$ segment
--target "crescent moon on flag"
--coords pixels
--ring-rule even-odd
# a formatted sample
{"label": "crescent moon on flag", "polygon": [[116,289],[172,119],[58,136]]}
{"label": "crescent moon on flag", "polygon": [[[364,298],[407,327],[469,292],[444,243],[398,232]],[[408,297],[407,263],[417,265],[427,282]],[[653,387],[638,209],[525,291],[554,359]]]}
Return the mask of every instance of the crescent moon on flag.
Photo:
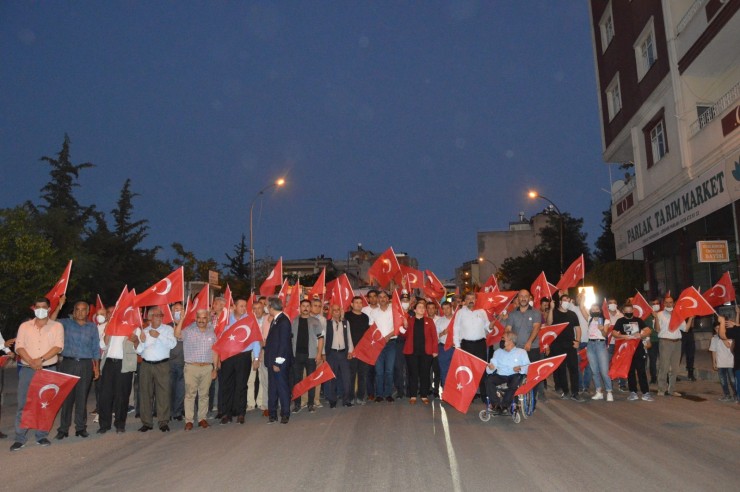
{"label": "crescent moon on flag", "polygon": [[266,281],[272,279],[275,273],[275,269],[273,269],[270,274],[266,279]]}
{"label": "crescent moon on flag", "polygon": [[581,269],[581,263],[578,263],[574,271],[573,278],[575,279],[577,276],[578,271]]}
{"label": "crescent moon on flag", "polygon": [[240,329],[245,331],[245,337],[241,340],[238,341],[242,343],[246,342],[251,334],[251,331],[249,327],[245,325],[240,325],[235,328],[234,331],[240,330]]}
{"label": "crescent moon on flag", "polygon": [[459,382],[457,378],[458,373],[462,371],[467,374],[469,378],[467,382],[460,384],[466,385],[470,384],[473,380],[473,376],[472,372],[470,368],[466,366],[461,366],[456,369],[455,374],[455,379]]}
{"label": "crescent moon on flag", "polygon": [[166,295],[170,292],[172,287],[172,283],[170,279],[165,277],[162,281],[166,283],[166,285],[165,289],[161,292],[158,292],[156,288],[159,284],[159,283],[152,288],[152,292],[159,295]]}
{"label": "crescent moon on flag", "polygon": [[500,331],[500,328],[496,325],[494,325],[492,333],[494,337],[498,335]]}
{"label": "crescent moon on flag", "polygon": [[418,280],[418,279],[417,275],[413,273],[410,273],[408,274],[409,278],[409,284],[413,283],[416,284]]}
{"label": "crescent moon on flag", "polygon": [[318,381],[323,375],[324,371],[322,369],[321,372],[313,378],[313,380]]}
{"label": "crescent moon on flag", "polygon": [[698,303],[697,300],[691,297],[687,297],[683,299],[688,302],[689,301],[690,301],[694,304],[686,306],[688,308],[694,308],[698,307]]}
{"label": "crescent moon on flag", "polygon": [[196,297],[194,300],[193,304],[190,310],[190,312],[195,312],[198,305],[199,299],[199,297]]}
{"label": "crescent moon on flag", "polygon": [[537,367],[537,377],[538,379],[542,377],[541,374],[542,370],[545,368],[553,367],[555,363],[551,362],[546,362]]}
{"label": "crescent moon on flag", "polygon": [[719,297],[723,298],[726,297],[727,292],[725,287],[721,284],[716,286],[718,287],[716,288],[721,289],[722,293],[722,294],[717,297]]}
{"label": "crescent moon on flag", "polygon": [[384,258],[382,261],[384,264],[388,266],[388,270],[385,270],[385,268],[382,269],[382,273],[390,273],[392,269],[391,263],[390,260]]}
{"label": "crescent moon on flag", "polygon": [[[378,341],[383,338],[382,332],[376,327],[371,336],[371,339],[374,340]],[[375,338],[375,334],[377,333],[381,335],[380,336],[379,338]]]}
{"label": "crescent moon on flag", "polygon": [[624,350],[627,348],[628,344],[629,343],[625,343],[627,342],[621,344],[617,352],[617,354],[619,354]]}
{"label": "crescent moon on flag", "polygon": [[128,312],[134,309],[134,307],[130,306],[124,311],[123,316],[125,318],[127,316]]}
{"label": "crescent moon on flag", "polygon": [[639,313],[638,317],[642,318],[642,317],[644,313],[642,307],[637,305],[633,305],[633,309],[637,311],[639,311]]}
{"label": "crescent moon on flag", "polygon": [[553,340],[557,338],[557,334],[553,331],[548,331],[542,336],[541,343],[546,346],[550,344],[546,343],[548,338],[552,338]]}
{"label": "crescent moon on flag", "polygon": [[42,396],[45,391],[50,390],[54,391],[54,395],[52,398],[56,397],[59,391],[59,387],[55,384],[48,384],[46,385],[45,385],[39,390],[38,395],[39,399],[40,399],[44,397]]}

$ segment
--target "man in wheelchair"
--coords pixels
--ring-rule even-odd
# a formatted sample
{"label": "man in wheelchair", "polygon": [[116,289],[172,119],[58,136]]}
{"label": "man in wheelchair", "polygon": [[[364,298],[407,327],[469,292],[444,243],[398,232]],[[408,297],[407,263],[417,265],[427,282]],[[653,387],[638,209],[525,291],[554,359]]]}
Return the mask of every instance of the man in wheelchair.
{"label": "man in wheelchair", "polygon": [[[514,394],[526,373],[530,362],[527,353],[524,349],[516,347],[517,335],[512,332],[508,332],[503,335],[503,347],[495,351],[486,369],[485,383],[487,393],[495,415],[499,415],[510,408]],[[506,384],[506,389],[496,387]]]}

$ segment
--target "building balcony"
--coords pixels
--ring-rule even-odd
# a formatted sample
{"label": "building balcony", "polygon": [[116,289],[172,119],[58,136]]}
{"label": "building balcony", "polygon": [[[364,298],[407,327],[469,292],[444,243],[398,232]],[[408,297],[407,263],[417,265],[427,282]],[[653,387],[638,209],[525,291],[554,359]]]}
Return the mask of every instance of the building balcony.
{"label": "building balcony", "polygon": [[699,118],[692,123],[689,128],[689,136],[692,137],[696,135],[700,132],[719,116],[721,115],[740,98],[740,82],[738,82],[728,91],[722,96],[711,106],[699,116]]}

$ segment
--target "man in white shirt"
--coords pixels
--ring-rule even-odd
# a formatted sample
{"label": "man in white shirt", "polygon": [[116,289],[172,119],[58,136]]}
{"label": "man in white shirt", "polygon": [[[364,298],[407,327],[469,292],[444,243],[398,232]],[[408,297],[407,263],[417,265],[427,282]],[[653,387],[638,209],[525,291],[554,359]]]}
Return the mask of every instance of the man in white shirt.
{"label": "man in white shirt", "polygon": [[[476,299],[476,293],[470,292],[465,295],[464,303],[457,312],[453,329],[453,335],[455,348],[459,348],[485,361],[487,357],[486,335],[491,331],[491,324],[488,319],[486,311],[482,309],[473,310]],[[485,383],[482,377],[479,387],[481,399],[485,403],[486,393]]]}
{"label": "man in white shirt", "polygon": [[[378,290],[372,289],[366,293],[366,298],[368,305],[361,309],[362,313],[366,314],[370,320],[370,324],[373,324],[372,315],[373,310],[377,308],[378,302]],[[376,369],[374,365],[369,365],[367,370],[366,383],[368,401],[372,401],[375,397]]]}
{"label": "man in white shirt", "polygon": [[[655,328],[658,332],[659,343],[660,349],[658,363],[658,396],[681,396],[681,394],[675,390],[676,379],[680,363],[682,334],[686,329],[686,322],[682,322],[675,331],[669,331],[669,325],[674,305],[674,300],[671,296],[667,296],[664,300],[664,309],[655,315]],[[666,389],[666,382],[668,376],[668,385]],[[690,323],[694,318],[689,318]]]}
{"label": "man in white shirt", "polygon": [[375,366],[376,375],[375,386],[375,402],[381,402],[384,400],[390,403],[394,401],[392,396],[393,384],[393,379],[397,346],[397,338],[395,335],[392,310],[388,293],[381,291],[378,296],[378,307],[372,311],[370,317],[375,323],[380,332],[386,339],[386,343],[377,360]]}

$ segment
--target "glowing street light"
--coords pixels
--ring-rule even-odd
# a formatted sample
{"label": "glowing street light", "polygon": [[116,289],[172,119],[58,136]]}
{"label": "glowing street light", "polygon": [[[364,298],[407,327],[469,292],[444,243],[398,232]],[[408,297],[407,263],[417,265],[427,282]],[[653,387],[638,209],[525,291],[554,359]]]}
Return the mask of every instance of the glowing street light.
{"label": "glowing street light", "polygon": [[275,182],[270,184],[258,192],[252,202],[250,208],[250,221],[249,225],[250,239],[250,294],[255,292],[255,254],[253,236],[253,209],[256,202],[267,190],[274,188],[279,188],[285,185],[285,178],[278,178]]}
{"label": "glowing street light", "polygon": [[560,220],[560,272],[562,276],[564,269],[564,255],[563,244],[564,240],[563,225],[564,223],[563,216],[556,204],[553,201],[534,190],[530,190],[528,193],[529,198],[534,199],[539,198],[544,200],[548,202],[554,209],[558,215]]}

